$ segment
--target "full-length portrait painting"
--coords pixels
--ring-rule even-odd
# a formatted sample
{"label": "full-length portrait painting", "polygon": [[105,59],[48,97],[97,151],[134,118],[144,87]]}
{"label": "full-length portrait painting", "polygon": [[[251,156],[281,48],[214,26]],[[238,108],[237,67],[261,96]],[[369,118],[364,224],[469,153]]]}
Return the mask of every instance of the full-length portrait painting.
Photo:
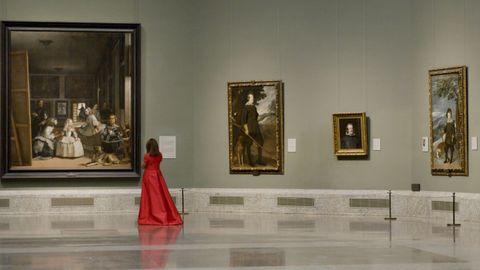
{"label": "full-length portrait painting", "polygon": [[229,147],[229,155],[230,173],[268,173],[283,174],[283,85],[281,81],[253,81],[251,82],[232,82],[228,83],[228,99]]}
{"label": "full-length portrait painting", "polygon": [[139,121],[136,106],[139,100],[138,77],[139,24],[92,24],[68,23],[2,22],[3,61],[2,78],[2,145],[7,146],[2,149],[2,170],[3,178],[42,177],[60,177],[64,176],[87,177],[99,176],[112,177],[137,177],[139,173],[138,150]]}
{"label": "full-length portrait painting", "polygon": [[468,175],[468,161],[467,106],[467,75],[465,66],[451,68],[430,70],[429,72],[430,96],[430,125],[431,157],[431,171],[432,175]]}

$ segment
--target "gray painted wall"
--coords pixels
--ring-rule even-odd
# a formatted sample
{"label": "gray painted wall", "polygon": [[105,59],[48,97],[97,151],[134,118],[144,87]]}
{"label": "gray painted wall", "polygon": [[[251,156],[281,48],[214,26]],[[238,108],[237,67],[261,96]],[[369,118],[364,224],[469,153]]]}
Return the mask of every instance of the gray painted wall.
{"label": "gray painted wall", "polygon": [[[0,0],[2,20],[50,21],[141,23],[142,27],[142,74],[141,78],[142,86],[141,90],[142,102],[140,107],[142,120],[142,148],[148,137],[157,137],[161,135],[176,135],[181,143],[177,148],[177,160],[164,160],[162,167],[169,187],[179,187],[186,186],[191,182],[193,158],[191,154],[193,126],[192,121],[192,59],[190,11],[189,1],[164,0],[160,1],[152,0],[88,0],[84,1],[68,0]],[[139,182],[113,181],[103,181],[99,178],[91,181],[34,181],[8,182],[2,181],[2,187],[22,187],[26,186],[45,187],[70,186],[89,186],[108,187],[137,186]]]}
{"label": "gray painted wall", "polygon": [[4,18],[5,9],[4,6],[4,0],[0,0],[0,20],[3,20]]}
{"label": "gray painted wall", "polygon": [[[142,24],[142,144],[148,136],[177,135],[178,159],[164,161],[162,168],[170,187],[334,188],[343,189],[409,189],[411,183],[422,183],[422,189],[480,192],[480,184],[475,181],[480,173],[475,165],[479,162],[478,152],[470,152],[470,177],[434,177],[430,175],[429,155],[420,150],[420,137],[428,135],[428,68],[466,64],[469,68],[469,109],[470,137],[478,134],[476,102],[479,98],[477,88],[479,80],[475,74],[480,64],[480,17],[480,2],[472,0],[294,0],[182,0],[83,0],[0,0],[0,19],[12,20],[72,21],[99,22],[138,22]],[[271,80],[280,79],[285,82],[285,138],[297,138],[297,153],[285,153],[285,176],[268,176],[228,175],[227,82],[243,80]],[[370,160],[337,160],[333,154],[331,114],[344,111],[366,111],[370,119],[370,138],[382,138],[382,151],[371,151]],[[138,183],[92,181],[82,182],[42,182],[2,183],[3,187],[39,186],[44,187],[67,186],[124,186]]]}
{"label": "gray painted wall", "polygon": [[413,115],[413,139],[414,144],[412,160],[412,181],[421,184],[423,189],[432,190],[468,192],[480,192],[480,184],[478,180],[480,176],[479,164],[480,160],[478,151],[469,151],[470,177],[447,177],[431,176],[429,170],[430,158],[429,153],[420,152],[420,137],[429,135],[428,118],[429,113],[428,96],[428,69],[464,65],[468,66],[468,88],[469,136],[479,136],[480,127],[478,124],[480,111],[478,107],[480,98],[478,89],[480,82],[478,74],[480,66],[480,19],[478,15],[480,11],[480,2],[471,0],[454,1],[436,0],[422,0],[413,2],[413,26],[415,39],[414,43],[413,82],[413,97],[412,101]]}
{"label": "gray painted wall", "polygon": [[[207,0],[195,2],[194,51],[194,83],[195,87],[194,112],[194,187],[306,188],[363,189],[409,189],[411,183],[412,161],[412,145],[411,74],[412,50],[411,1],[371,0],[366,1],[350,0],[328,1],[309,0],[291,1],[287,0],[241,1]],[[297,153],[285,153],[285,176],[270,176],[228,175],[227,81],[254,80],[270,80],[281,79],[285,82],[285,138],[297,138]],[[332,130],[332,112],[365,111],[370,118],[370,138],[382,138],[383,150],[378,152],[371,151],[370,160],[348,160],[338,161],[333,153]]]}

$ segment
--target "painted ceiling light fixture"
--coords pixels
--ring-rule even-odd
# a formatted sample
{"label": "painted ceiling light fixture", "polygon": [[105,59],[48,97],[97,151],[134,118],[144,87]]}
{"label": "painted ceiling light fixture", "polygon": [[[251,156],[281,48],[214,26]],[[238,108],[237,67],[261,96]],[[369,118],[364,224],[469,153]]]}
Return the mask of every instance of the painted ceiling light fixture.
{"label": "painted ceiling light fixture", "polygon": [[40,39],[38,40],[40,44],[41,43],[45,48],[49,47],[50,44],[53,43],[53,40],[47,39]]}

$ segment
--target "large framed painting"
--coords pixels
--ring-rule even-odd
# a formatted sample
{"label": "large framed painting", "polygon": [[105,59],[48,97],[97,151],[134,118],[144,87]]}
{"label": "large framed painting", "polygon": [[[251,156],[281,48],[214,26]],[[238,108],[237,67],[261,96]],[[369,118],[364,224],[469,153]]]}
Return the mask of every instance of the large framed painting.
{"label": "large framed painting", "polygon": [[429,83],[430,113],[431,171],[432,175],[451,175],[468,176],[468,130],[467,107],[467,70],[466,66],[429,70]]}
{"label": "large framed painting", "polygon": [[2,61],[1,116],[1,179],[42,178],[99,178],[136,179],[140,176],[139,144],[140,121],[139,117],[140,87],[140,24],[119,24],[22,22],[2,21]]}
{"label": "large framed painting", "polygon": [[251,174],[256,175],[264,173],[275,174],[283,174],[283,104],[283,85],[281,81],[252,81],[248,82],[228,82],[228,114],[229,136],[229,162],[231,174]]}
{"label": "large framed painting", "polygon": [[333,131],[334,151],[336,156],[368,156],[368,135],[366,113],[364,112],[347,112],[343,113],[337,113],[333,114]]}

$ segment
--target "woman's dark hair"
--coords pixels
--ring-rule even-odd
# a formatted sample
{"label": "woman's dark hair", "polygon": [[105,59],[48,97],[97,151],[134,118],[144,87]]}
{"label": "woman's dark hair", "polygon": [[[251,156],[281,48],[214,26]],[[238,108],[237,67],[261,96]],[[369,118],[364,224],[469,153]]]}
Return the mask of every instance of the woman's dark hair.
{"label": "woman's dark hair", "polygon": [[453,114],[451,108],[448,108],[446,113],[446,117],[448,117],[448,116],[449,111],[452,116],[453,118]]}
{"label": "woman's dark hair", "polygon": [[160,155],[159,147],[157,141],[155,139],[151,138],[147,141],[146,147],[147,153],[152,156],[156,156]]}

